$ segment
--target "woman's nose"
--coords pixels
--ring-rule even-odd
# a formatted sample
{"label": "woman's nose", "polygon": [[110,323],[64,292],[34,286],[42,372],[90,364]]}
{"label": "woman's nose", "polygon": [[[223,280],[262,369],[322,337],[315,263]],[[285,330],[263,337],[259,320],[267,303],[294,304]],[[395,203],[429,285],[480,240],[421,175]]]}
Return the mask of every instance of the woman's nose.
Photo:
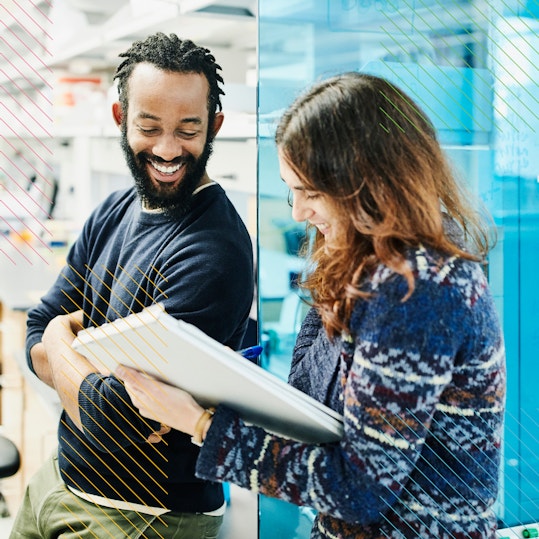
{"label": "woman's nose", "polygon": [[295,194],[292,201],[292,217],[295,221],[300,222],[306,221],[314,213],[302,196]]}

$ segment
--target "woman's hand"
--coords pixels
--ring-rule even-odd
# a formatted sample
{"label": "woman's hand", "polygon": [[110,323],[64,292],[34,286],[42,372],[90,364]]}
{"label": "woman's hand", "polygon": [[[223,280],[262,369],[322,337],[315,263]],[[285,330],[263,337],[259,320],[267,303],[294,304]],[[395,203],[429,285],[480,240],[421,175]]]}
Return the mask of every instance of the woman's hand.
{"label": "woman's hand", "polygon": [[114,374],[125,383],[125,387],[135,407],[139,409],[141,415],[188,434],[193,435],[197,421],[205,410],[193,398],[190,394],[176,387],[167,384],[131,368],[119,365]]}

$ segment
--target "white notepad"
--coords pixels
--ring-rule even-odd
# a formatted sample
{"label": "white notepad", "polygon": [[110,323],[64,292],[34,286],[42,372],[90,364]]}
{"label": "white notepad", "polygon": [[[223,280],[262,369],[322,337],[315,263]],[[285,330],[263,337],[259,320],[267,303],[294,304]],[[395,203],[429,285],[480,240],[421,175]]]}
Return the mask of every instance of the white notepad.
{"label": "white notepad", "polygon": [[187,391],[203,406],[215,406],[222,403],[237,411],[245,421],[261,426],[274,433],[303,442],[320,443],[336,441],[343,437],[343,420],[342,416],[216,341],[194,326],[168,315],[161,304],[155,304],[140,312],[101,326],[80,331],[73,344],[74,348],[89,359],[101,372],[114,371],[118,364],[123,364],[155,376]]}

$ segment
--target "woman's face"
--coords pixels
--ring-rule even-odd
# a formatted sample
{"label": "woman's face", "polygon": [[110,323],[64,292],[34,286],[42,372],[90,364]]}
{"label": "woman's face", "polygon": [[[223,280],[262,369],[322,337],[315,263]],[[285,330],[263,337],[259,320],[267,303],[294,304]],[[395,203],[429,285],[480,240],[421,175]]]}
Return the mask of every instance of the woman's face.
{"label": "woman's face", "polygon": [[329,196],[318,192],[305,189],[301,180],[290,166],[280,151],[278,153],[281,179],[287,184],[291,194],[292,204],[292,216],[295,221],[300,222],[306,221],[317,228],[325,238],[326,243],[330,243],[334,241],[338,234],[342,229],[342,216],[340,216],[336,206]]}

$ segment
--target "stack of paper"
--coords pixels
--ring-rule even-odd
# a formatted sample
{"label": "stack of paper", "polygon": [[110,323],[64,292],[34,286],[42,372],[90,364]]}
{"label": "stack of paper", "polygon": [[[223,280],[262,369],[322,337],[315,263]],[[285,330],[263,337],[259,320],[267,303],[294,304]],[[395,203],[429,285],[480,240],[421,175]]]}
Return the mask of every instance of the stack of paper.
{"label": "stack of paper", "polygon": [[103,373],[113,372],[119,363],[133,367],[186,390],[203,406],[214,406],[222,403],[237,411],[245,421],[261,426],[271,432],[303,442],[320,443],[336,441],[343,437],[343,418],[339,414],[249,361],[234,351],[211,338],[194,326],[183,321],[177,320],[165,312],[161,304],[155,304],[140,312],[101,326],[80,331],[73,344],[74,348],[89,359]]}

